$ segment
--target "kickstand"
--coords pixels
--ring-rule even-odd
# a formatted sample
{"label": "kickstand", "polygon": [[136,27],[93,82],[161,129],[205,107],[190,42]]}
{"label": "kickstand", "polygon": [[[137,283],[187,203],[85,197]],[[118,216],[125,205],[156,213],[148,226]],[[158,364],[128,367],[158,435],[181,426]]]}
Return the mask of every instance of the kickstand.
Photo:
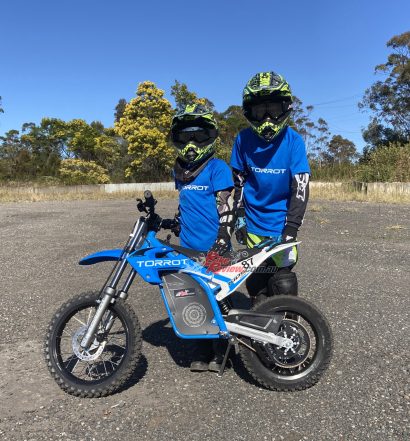
{"label": "kickstand", "polygon": [[235,344],[234,339],[229,339],[228,345],[219,371],[217,375],[218,377],[222,377],[228,358],[231,348],[234,344]]}

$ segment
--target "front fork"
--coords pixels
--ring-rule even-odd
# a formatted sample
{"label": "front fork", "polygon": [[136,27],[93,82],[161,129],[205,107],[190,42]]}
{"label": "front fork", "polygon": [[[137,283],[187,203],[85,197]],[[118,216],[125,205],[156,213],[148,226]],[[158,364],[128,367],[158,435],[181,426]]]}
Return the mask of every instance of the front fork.
{"label": "front fork", "polygon": [[[133,268],[128,275],[121,289],[117,293],[117,286],[125,270],[128,263],[126,259],[134,249],[140,238],[146,223],[145,218],[141,217],[136,223],[126,245],[118,267],[114,272],[111,282],[103,288],[101,293],[102,295],[98,308],[88,328],[86,333],[81,342],[81,347],[88,350],[94,340],[99,325],[110,304],[114,302],[117,297],[124,299],[126,299],[128,295],[128,291],[136,275],[136,271]],[[109,332],[114,322],[114,314],[110,311],[103,323],[103,328],[104,332]]]}

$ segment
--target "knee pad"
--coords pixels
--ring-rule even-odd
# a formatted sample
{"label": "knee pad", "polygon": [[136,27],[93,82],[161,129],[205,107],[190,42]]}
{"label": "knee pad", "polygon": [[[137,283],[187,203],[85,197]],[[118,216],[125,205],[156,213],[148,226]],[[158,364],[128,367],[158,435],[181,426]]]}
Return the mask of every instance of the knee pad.
{"label": "knee pad", "polygon": [[268,293],[270,296],[275,295],[298,295],[298,285],[297,278],[296,274],[287,269],[287,271],[282,271],[280,270],[271,277],[268,282]]}
{"label": "knee pad", "polygon": [[246,287],[248,292],[251,297],[255,297],[261,294],[267,294],[268,279],[272,276],[268,273],[252,273],[246,281]]}

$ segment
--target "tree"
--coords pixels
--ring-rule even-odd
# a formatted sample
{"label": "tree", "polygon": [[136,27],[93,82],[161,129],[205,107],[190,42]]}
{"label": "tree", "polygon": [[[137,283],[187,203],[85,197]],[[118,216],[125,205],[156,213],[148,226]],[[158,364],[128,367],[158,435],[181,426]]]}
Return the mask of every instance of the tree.
{"label": "tree", "polygon": [[328,148],[325,154],[325,159],[330,163],[335,164],[350,163],[357,157],[357,153],[355,145],[353,142],[339,135],[334,135],[328,144]]}
{"label": "tree", "polygon": [[359,108],[363,110],[370,110],[373,114],[373,118],[367,129],[363,131],[363,136],[365,140],[373,149],[391,142],[398,141],[404,143],[410,139],[410,32],[406,32],[390,39],[387,43],[387,47],[392,50],[386,62],[375,67],[375,73],[380,73],[386,75],[386,79],[377,81],[366,91],[362,100],[359,104]]}
{"label": "tree", "polygon": [[329,128],[327,122],[323,118],[319,118],[315,127],[317,134],[312,150],[314,155],[314,158],[317,162],[320,168],[328,148],[330,135]]}
{"label": "tree", "polygon": [[228,109],[221,113],[214,113],[218,124],[219,130],[220,141],[217,147],[217,152],[219,156],[227,162],[229,162],[234,141],[238,133],[243,129],[249,126],[249,123],[243,114],[242,107],[237,105],[228,106]]}
{"label": "tree", "polygon": [[85,161],[92,161],[104,168],[107,172],[111,170],[118,159],[120,154],[120,146],[118,140],[113,135],[112,131],[105,129],[102,123],[94,121],[89,125],[84,120],[76,119],[66,123],[67,143],[69,155],[71,157]]}
{"label": "tree", "polygon": [[157,88],[153,82],[146,81],[139,84],[136,95],[126,106],[123,117],[115,125],[115,132],[128,142],[128,152],[132,161],[126,172],[126,176],[132,176],[138,181],[149,179],[159,180],[170,177],[175,154],[173,148],[169,142],[169,131],[173,112],[170,102],[164,96],[164,91]]}
{"label": "tree", "polygon": [[301,100],[294,95],[293,102],[293,110],[290,121],[289,125],[297,130],[304,140],[306,147],[308,155],[311,156],[312,154],[312,141],[314,141],[315,137],[314,131],[315,125],[310,116],[313,110],[313,106],[309,105],[304,108]]}
{"label": "tree", "polygon": [[85,161],[78,159],[66,159],[61,162],[60,170],[59,170],[61,178],[64,183],[71,185],[94,184],[102,184],[109,183],[110,179],[105,169],[97,164],[93,161]]}
{"label": "tree", "polygon": [[115,108],[114,121],[116,123],[118,123],[123,116],[127,103],[127,101],[123,98],[121,98],[118,102]]}
{"label": "tree", "polygon": [[171,88],[171,94],[174,98],[176,104],[176,108],[179,109],[184,108],[188,105],[196,103],[206,105],[210,110],[214,110],[214,105],[209,99],[205,98],[199,98],[195,92],[190,91],[185,83],[180,83],[179,81],[175,80],[174,84]]}
{"label": "tree", "polygon": [[10,130],[0,137],[1,144],[0,145],[0,178],[9,180],[26,179],[31,176],[31,156],[29,151],[27,151],[22,143],[19,135],[19,131],[15,130]]}
{"label": "tree", "polygon": [[4,113],[4,110],[2,106],[2,98],[0,95],[0,113]]}
{"label": "tree", "polygon": [[69,138],[65,122],[59,119],[53,118],[43,118],[39,126],[33,123],[27,123],[23,124],[22,131],[25,133],[21,136],[21,140],[25,147],[32,154],[33,177],[48,176],[58,176],[61,159],[69,155],[67,142]]}

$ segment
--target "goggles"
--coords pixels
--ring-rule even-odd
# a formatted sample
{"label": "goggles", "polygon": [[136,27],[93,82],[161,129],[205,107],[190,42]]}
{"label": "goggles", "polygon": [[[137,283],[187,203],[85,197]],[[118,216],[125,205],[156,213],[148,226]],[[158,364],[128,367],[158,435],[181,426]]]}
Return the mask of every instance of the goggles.
{"label": "goggles", "polygon": [[217,130],[215,129],[207,128],[192,127],[181,130],[174,130],[172,133],[172,140],[177,148],[183,148],[191,141],[200,146],[211,144],[215,140],[217,136]]}
{"label": "goggles", "polygon": [[268,101],[255,104],[249,104],[249,116],[251,120],[259,122],[263,121],[267,118],[271,118],[273,120],[278,120],[289,110],[291,103],[286,101],[280,102],[272,102]]}

